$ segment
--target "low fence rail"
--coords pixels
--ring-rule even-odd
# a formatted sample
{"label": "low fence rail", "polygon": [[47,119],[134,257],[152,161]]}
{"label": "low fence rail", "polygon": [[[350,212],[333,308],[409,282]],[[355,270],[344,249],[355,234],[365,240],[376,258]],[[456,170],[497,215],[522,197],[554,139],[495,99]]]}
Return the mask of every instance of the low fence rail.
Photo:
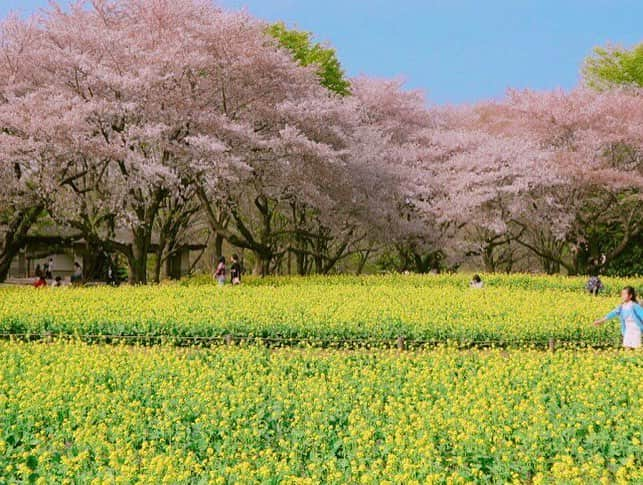
{"label": "low fence rail", "polygon": [[294,347],[309,346],[323,348],[396,348],[400,350],[411,350],[445,345],[460,349],[483,348],[522,348],[526,347],[553,351],[563,348],[581,348],[598,349],[618,348],[621,344],[616,341],[607,341],[593,342],[550,338],[546,340],[498,340],[452,339],[412,339],[401,335],[394,338],[329,338],[307,337],[264,337],[260,336],[227,334],[212,336],[193,336],[128,334],[78,334],[45,332],[41,333],[16,333],[6,332],[0,334],[0,339],[7,340],[51,342],[55,340],[74,341],[89,343],[145,345],[156,345],[165,344],[179,346],[201,346],[257,344],[272,347]]}

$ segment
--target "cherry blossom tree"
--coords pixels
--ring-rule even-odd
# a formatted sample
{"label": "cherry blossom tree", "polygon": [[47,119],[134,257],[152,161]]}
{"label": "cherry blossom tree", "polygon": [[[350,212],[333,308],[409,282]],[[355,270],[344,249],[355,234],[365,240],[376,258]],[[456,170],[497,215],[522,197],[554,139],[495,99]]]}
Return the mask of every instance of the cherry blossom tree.
{"label": "cherry blossom tree", "polygon": [[[132,282],[145,282],[147,254],[151,243],[151,228],[159,206],[175,174],[162,161],[168,156],[163,147],[164,137],[169,131],[150,110],[155,92],[160,93],[166,73],[150,71],[140,74],[146,52],[135,49],[141,45],[131,41],[129,51],[125,44],[137,34],[139,41],[153,42],[153,29],[135,29],[134,12],[119,9],[106,2],[95,2],[90,10],[74,4],[68,13],[55,6],[39,21],[37,36],[31,54],[37,62],[33,70],[24,73],[19,81],[30,83],[34,88],[11,101],[14,130],[21,135],[11,143],[38,163],[42,172],[50,183],[40,187],[41,195],[51,216],[60,222],[80,230],[88,241],[97,247],[120,251],[129,259]],[[132,230],[132,243],[119,241],[115,233],[121,221]]]}
{"label": "cherry blossom tree", "polygon": [[161,264],[192,239],[197,220],[206,222],[220,254],[223,241],[252,253],[258,275],[278,271],[294,255],[297,272],[331,272],[347,256],[360,253],[363,261],[378,246],[396,247],[403,267],[425,272],[455,253],[477,254],[488,270],[512,269],[521,250],[536,255],[545,271],[575,273],[598,270],[627,250],[642,233],[643,91],[634,87],[593,92],[582,87],[568,92],[510,91],[504,100],[457,107],[428,106],[422,93],[404,90],[402,81],[356,78],[339,94],[321,85],[316,65],[303,66],[269,32],[268,25],[242,12],[227,12],[204,0],[92,0],[63,8],[56,5],[27,21],[10,16],[0,27],[0,175],[4,190],[0,196],[0,280],[38,218],[46,217],[81,234],[95,252],[119,252],[127,259],[132,283],[146,283],[149,253],[157,253],[154,279],[159,280]]}
{"label": "cherry blossom tree", "polygon": [[[258,135],[260,119],[239,120],[225,110],[231,109],[238,92],[245,90],[249,102],[251,96],[262,96],[249,73],[267,71],[266,81],[274,78],[268,92],[281,81],[280,73],[271,71],[261,53],[278,52],[267,43],[261,25],[244,15],[222,12],[205,2],[124,0],[120,2],[95,1],[87,8],[81,3],[67,11],[55,6],[39,21],[39,41],[35,43],[33,53],[38,68],[26,73],[24,79],[33,82],[39,76],[45,77],[29,96],[20,96],[12,102],[13,112],[22,112],[22,149],[51,169],[50,179],[56,182],[43,194],[49,210],[60,222],[81,230],[86,238],[107,249],[121,252],[129,261],[131,282],[146,282],[147,256],[151,248],[155,221],[167,198],[181,190],[183,186],[206,179],[215,184],[235,168],[244,166],[232,149],[242,147],[249,151],[270,145]],[[276,58],[282,71],[293,66],[284,53]],[[260,48],[252,63],[241,54]],[[258,113],[249,106],[237,104],[234,109]],[[237,72],[228,60],[235,56],[239,60]]]}
{"label": "cherry blossom tree", "polygon": [[[13,259],[26,242],[29,231],[43,213],[43,206],[38,197],[38,171],[35,163],[28,155],[12,148],[12,141],[16,133],[12,124],[0,118],[0,183],[2,187],[0,194],[0,282],[5,280]],[[14,96],[19,95],[32,86],[16,81],[21,79],[24,72],[34,67],[35,60],[29,55],[31,46],[34,41],[35,30],[33,25],[22,21],[14,16],[10,16],[0,26],[0,92],[0,109],[4,110]]]}
{"label": "cherry blossom tree", "polygon": [[[601,92],[580,88],[570,92],[511,92],[507,104],[508,114],[514,130],[526,133],[540,145],[552,152],[552,160],[556,176],[563,181],[555,192],[547,194],[549,205],[531,213],[532,218],[524,219],[522,225],[532,237],[532,241],[521,239],[522,243],[540,257],[563,267],[571,274],[598,271],[625,250],[643,229],[641,189],[643,185],[642,149],[643,145],[643,94],[640,89],[617,89]],[[538,245],[536,239],[550,231],[546,223],[553,223],[552,230],[565,245],[548,246]],[[534,228],[534,217],[539,213],[545,218]],[[606,240],[603,236],[606,230],[612,236]],[[552,221],[551,214],[558,214]],[[552,238],[545,238],[550,244]]]}
{"label": "cherry blossom tree", "polygon": [[456,247],[462,252],[480,257],[486,271],[510,270],[515,262],[515,241],[519,234],[515,230],[513,222],[522,215],[534,191],[540,186],[556,184],[548,167],[548,154],[527,137],[494,132],[486,123],[488,106],[479,106],[466,113],[466,122],[434,133],[434,151],[448,154],[437,176],[446,189],[435,207],[440,220],[453,222],[458,228],[461,239]]}
{"label": "cherry blossom tree", "polygon": [[[446,188],[435,209],[445,221],[461,222],[467,244],[459,246],[465,251],[480,255],[488,271],[498,269],[498,257],[506,265],[514,262],[513,253],[517,243],[537,256],[547,272],[555,272],[562,266],[569,274],[590,271],[592,264],[601,266],[626,249],[630,240],[640,233],[640,188],[641,180],[640,157],[641,95],[633,91],[617,90],[601,93],[578,89],[571,92],[510,92],[506,101],[443,110],[443,126],[434,131],[428,160],[443,160],[442,170],[434,173]],[[622,239],[608,247],[592,236],[599,225],[617,227]]]}
{"label": "cherry blossom tree", "polygon": [[[43,209],[33,189],[29,167],[19,161],[14,161],[8,158],[1,158],[0,163],[0,180],[2,180],[2,190],[0,194],[0,282],[6,279],[12,261],[24,246],[27,240],[29,231],[41,216]],[[0,134],[0,143],[3,143],[2,137]]]}
{"label": "cherry blossom tree", "polygon": [[378,237],[379,241],[395,248],[400,262],[398,269],[425,272],[441,264],[446,233],[445,225],[438,222],[432,205],[438,189],[436,174],[440,171],[441,160],[433,156],[432,139],[433,133],[440,121],[440,117],[428,109],[424,95],[418,91],[404,91],[402,80],[382,80],[363,77],[353,81],[351,92],[360,102],[363,115],[362,122],[378,131],[380,149],[377,163],[370,168],[373,175],[379,174],[386,183],[381,200],[371,202],[370,228]]}
{"label": "cherry blossom tree", "polygon": [[[178,227],[172,224],[155,224],[160,212],[190,186],[203,207],[211,229],[233,245],[253,251],[259,272],[266,274],[276,256],[288,249],[283,237],[292,231],[283,209],[295,204],[325,215],[337,206],[339,187],[352,192],[346,168],[363,131],[354,101],[346,101],[320,86],[314,67],[303,68],[265,32],[265,24],[240,13],[223,12],[206,2],[125,0],[118,2],[96,1],[89,5],[77,4],[66,11],[54,5],[37,23],[36,40],[31,47],[32,67],[11,82],[31,84],[31,90],[13,98],[4,109],[4,118],[16,135],[6,145],[38,162],[49,183],[39,188],[48,212],[61,224],[76,228],[99,250],[119,251],[129,260],[131,282],[146,282],[147,260],[155,227]],[[319,267],[332,267],[330,260]]]}
{"label": "cherry blossom tree", "polygon": [[[365,78],[353,80],[351,88],[352,96],[333,100],[342,104],[332,124],[342,137],[331,143],[341,149],[339,161],[331,167],[330,173],[321,172],[312,175],[318,184],[319,192],[325,194],[323,201],[319,200],[313,204],[301,200],[292,205],[291,223],[294,229],[290,250],[296,255],[297,272],[304,273],[311,264],[318,273],[327,273],[341,260],[353,254],[359,254],[362,265],[378,243],[382,243],[388,236],[392,221],[398,221],[394,209],[399,196],[399,167],[392,167],[392,154],[403,154],[403,147],[394,141],[383,125],[377,122],[373,104],[378,88],[384,94],[388,94],[390,87],[384,89],[384,83],[374,80],[371,86]],[[307,117],[308,130],[312,133],[319,130],[315,119]],[[318,133],[314,136],[328,137]],[[322,169],[323,165],[318,165],[317,170]]]}

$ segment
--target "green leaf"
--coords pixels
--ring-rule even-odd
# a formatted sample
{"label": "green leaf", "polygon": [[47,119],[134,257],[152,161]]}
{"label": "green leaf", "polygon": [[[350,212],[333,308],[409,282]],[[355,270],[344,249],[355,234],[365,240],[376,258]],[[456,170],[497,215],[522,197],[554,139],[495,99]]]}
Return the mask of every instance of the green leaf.
{"label": "green leaf", "polygon": [[26,463],[30,470],[36,470],[38,466],[38,458],[34,455],[29,455],[27,458]]}

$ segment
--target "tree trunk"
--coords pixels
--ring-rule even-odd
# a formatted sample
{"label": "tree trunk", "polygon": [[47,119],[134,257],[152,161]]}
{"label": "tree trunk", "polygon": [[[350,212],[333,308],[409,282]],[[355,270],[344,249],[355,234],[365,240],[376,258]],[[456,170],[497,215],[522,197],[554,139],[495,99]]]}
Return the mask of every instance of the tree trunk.
{"label": "tree trunk", "polygon": [[313,259],[314,259],[315,271],[316,274],[323,274],[323,269],[324,271],[323,264],[323,259],[321,255],[317,254],[316,254]]}
{"label": "tree trunk", "polygon": [[560,264],[548,258],[544,257],[540,257],[542,268],[546,274],[551,275],[560,273]]}
{"label": "tree trunk", "polygon": [[301,252],[297,252],[296,254],[295,252],[296,261],[297,273],[301,276],[302,276],[306,275],[307,269],[307,260],[306,255]]}
{"label": "tree trunk", "polygon": [[218,233],[215,233],[214,244],[214,255],[215,261],[219,262],[218,261],[223,255],[223,247],[224,237]]}
{"label": "tree trunk", "polygon": [[494,258],[494,248],[488,246],[483,249],[482,259],[486,274],[487,273],[495,273],[496,269],[496,264]]}
{"label": "tree trunk", "polygon": [[134,240],[128,255],[129,279],[129,284],[147,284],[147,269],[148,255],[151,244],[151,228],[138,228],[134,233]]}
{"label": "tree trunk", "polygon": [[132,228],[132,235],[133,239],[128,252],[129,278],[130,284],[147,284],[147,266],[148,258],[152,245],[152,235],[162,202],[167,196],[166,191],[158,186],[148,198],[138,196],[139,203],[135,205],[135,210],[138,217],[138,224]]}
{"label": "tree trunk", "polygon": [[255,263],[253,271],[253,275],[263,277],[269,274],[271,258],[270,257],[257,252],[254,252],[255,259]]}
{"label": "tree trunk", "polygon": [[372,250],[370,249],[365,251],[360,252],[359,256],[358,265],[356,271],[356,275],[361,275],[370,256]]}
{"label": "tree trunk", "polygon": [[156,284],[160,283],[160,278],[163,260],[163,250],[161,249],[157,251],[156,252],[156,258],[154,266],[154,271],[153,280]]}
{"label": "tree trunk", "polygon": [[10,269],[11,263],[20,250],[25,245],[28,231],[37,220],[43,209],[40,205],[17,213],[4,236],[4,240],[0,249],[0,282],[5,281],[8,275]]}
{"label": "tree trunk", "polygon": [[0,260],[0,282],[4,282],[7,278],[11,263],[13,257],[18,254],[19,247],[17,251],[5,252]]}
{"label": "tree trunk", "polygon": [[134,256],[134,252],[132,252],[132,256],[128,257],[129,274],[129,283],[133,285],[140,284],[147,284],[147,254],[143,255],[139,252],[137,256]]}
{"label": "tree trunk", "polygon": [[9,242],[5,241],[6,245],[0,256],[0,282],[4,282],[8,275],[12,262],[15,257],[19,252],[23,245],[21,239],[20,239]]}
{"label": "tree trunk", "polygon": [[[160,283],[162,265],[173,257],[178,249],[179,241],[189,227],[194,215],[198,212],[199,207],[197,203],[193,192],[182,186],[178,196],[172,197],[168,197],[165,206],[160,210],[156,220],[156,230],[158,234],[158,245],[155,252],[156,258],[154,269],[154,282]],[[171,278],[180,276],[180,270],[178,275],[171,271],[166,275]]]}
{"label": "tree trunk", "polygon": [[83,258],[83,279],[86,281],[104,281],[105,279],[109,263],[108,257],[107,256],[108,252],[103,242],[97,238],[88,235],[86,238],[85,251]]}

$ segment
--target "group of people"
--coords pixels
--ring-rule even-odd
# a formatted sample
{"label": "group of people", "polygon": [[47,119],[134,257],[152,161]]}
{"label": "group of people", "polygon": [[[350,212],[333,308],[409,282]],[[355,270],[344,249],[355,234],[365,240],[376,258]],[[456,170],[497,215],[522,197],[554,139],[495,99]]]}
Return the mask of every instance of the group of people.
{"label": "group of people", "polygon": [[43,277],[45,280],[49,280],[53,279],[54,263],[53,257],[49,257],[48,262],[42,266],[38,263],[35,270],[35,274],[37,278]]}
{"label": "group of people", "polygon": [[[594,325],[598,326],[610,320],[619,317],[624,348],[638,348],[642,347],[643,323],[643,308],[638,301],[636,291],[632,286],[626,286],[621,293],[622,304],[602,318],[595,321]],[[40,288],[48,285],[47,280],[52,280],[53,260],[50,258],[49,263],[45,265],[44,272],[39,264],[36,268],[37,279],[33,286]],[[230,267],[230,284],[235,285],[241,284],[242,267],[238,256],[234,253]],[[214,272],[214,277],[220,286],[225,286],[228,274],[225,257],[221,256]],[[592,276],[585,287],[589,293],[595,296],[603,289],[603,285],[598,276]],[[74,272],[71,276],[70,281],[72,285],[80,283],[82,279],[82,269],[79,263],[74,262]],[[480,276],[475,274],[469,284],[470,288],[481,289],[485,286]],[[63,286],[62,277],[56,276],[52,286],[56,287]]]}
{"label": "group of people", "polygon": [[[599,276],[593,276],[589,278],[589,279],[585,287],[589,294],[596,296],[605,288]],[[478,274],[475,274],[469,284],[470,287],[478,289],[483,288],[484,284],[481,278]]]}
{"label": "group of people", "polygon": [[[36,279],[33,285],[36,288],[41,288],[49,286],[48,281],[53,281],[51,284],[52,287],[60,287],[65,286],[63,279],[60,275],[53,277],[53,258],[50,258],[48,263],[44,265],[44,270],[39,264],[36,266],[35,273]],[[77,285],[82,283],[83,277],[82,268],[79,262],[74,262],[74,270],[70,278],[71,285]]]}
{"label": "group of people", "polygon": [[[232,254],[232,262],[230,266],[230,281],[232,285],[237,285],[241,284],[241,274],[242,270],[239,258],[236,254]],[[226,261],[225,257],[221,256],[218,261],[214,274],[214,277],[220,286],[225,285],[226,281],[227,268],[226,267]]]}

